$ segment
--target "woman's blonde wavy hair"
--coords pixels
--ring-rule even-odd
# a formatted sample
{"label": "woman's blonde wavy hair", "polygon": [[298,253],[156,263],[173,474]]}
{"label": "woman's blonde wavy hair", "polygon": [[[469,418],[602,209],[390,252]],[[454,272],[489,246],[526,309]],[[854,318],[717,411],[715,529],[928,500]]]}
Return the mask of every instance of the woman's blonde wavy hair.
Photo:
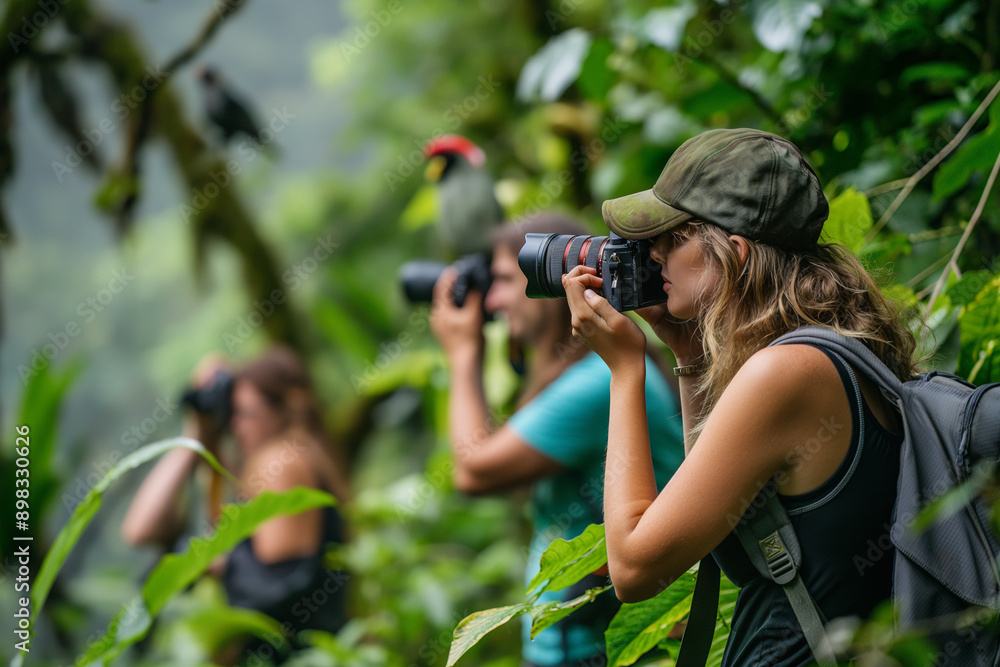
{"label": "woman's blonde wavy hair", "polygon": [[699,244],[708,269],[717,271],[720,278],[712,289],[699,295],[695,304],[708,370],[699,380],[696,391],[704,396],[704,411],[697,421],[693,435],[700,433],[709,413],[739,369],[753,354],[781,335],[802,326],[815,325],[830,327],[842,334],[860,339],[902,380],[910,378],[916,369],[914,336],[905,323],[911,313],[904,313],[899,305],[882,295],[877,283],[850,250],[839,244],[820,243],[806,251],[786,251],[747,239],[749,254],[742,268],[736,246],[729,240],[729,233],[714,224],[693,221],[672,231],[674,244],[690,239]]}

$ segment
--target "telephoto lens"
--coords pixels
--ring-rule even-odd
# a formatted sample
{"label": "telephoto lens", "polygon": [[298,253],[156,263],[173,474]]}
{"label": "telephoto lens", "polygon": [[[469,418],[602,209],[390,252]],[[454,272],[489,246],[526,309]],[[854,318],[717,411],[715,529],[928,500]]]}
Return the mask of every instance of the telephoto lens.
{"label": "telephoto lens", "polygon": [[528,280],[526,295],[532,298],[553,298],[566,296],[561,280],[562,275],[581,263],[595,269],[598,276],[602,275],[602,250],[609,240],[607,236],[540,234],[528,233],[518,256],[518,264]]}
{"label": "telephoto lens", "polygon": [[[470,291],[478,291],[484,298],[492,283],[492,276],[490,268],[491,259],[486,253],[475,253],[462,257],[452,264],[458,274],[452,292],[452,301],[458,307],[463,307]],[[448,265],[439,262],[418,260],[408,262],[399,269],[398,277],[406,297],[412,303],[430,303],[433,299],[434,287]]]}
{"label": "telephoto lens", "polygon": [[566,297],[561,277],[579,265],[591,266],[603,280],[602,290],[606,299],[619,311],[632,310],[667,301],[659,265],[648,255],[652,242],[645,240],[628,240],[614,234],[607,236],[566,235],[529,233],[525,235],[525,242],[518,255],[519,266],[527,279],[526,295],[532,298],[551,298]]}

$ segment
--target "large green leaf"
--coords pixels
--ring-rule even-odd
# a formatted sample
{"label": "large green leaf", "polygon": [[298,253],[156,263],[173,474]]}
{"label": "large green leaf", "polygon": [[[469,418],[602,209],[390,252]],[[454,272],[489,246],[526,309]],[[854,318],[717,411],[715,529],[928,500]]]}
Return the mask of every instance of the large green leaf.
{"label": "large green leaf", "polygon": [[830,202],[829,216],[822,230],[823,242],[832,243],[840,243],[856,253],[861,250],[864,238],[871,228],[873,223],[870,207],[867,197],[852,187],[843,192]]}
{"label": "large green leaf", "polygon": [[690,570],[654,598],[637,603],[623,605],[612,621],[605,634],[609,667],[632,665],[636,660],[659,644],[671,631],[676,623],[684,618],[689,613],[696,575]]}
{"label": "large green leaf", "polygon": [[650,10],[641,21],[641,25],[644,36],[653,44],[668,51],[678,51],[687,25],[690,20],[697,12],[697,6],[692,2],[682,2],[672,7],[661,7]]}
{"label": "large green leaf", "polygon": [[517,97],[524,101],[540,100],[545,101],[553,101],[559,98],[578,77],[591,46],[591,35],[581,28],[573,28],[554,37],[524,64],[517,86]]}
{"label": "large green leaf", "polygon": [[281,624],[266,614],[255,610],[231,607],[221,604],[215,604],[208,608],[202,609],[183,618],[184,624],[201,646],[207,655],[213,655],[231,641],[245,635],[251,635],[264,639],[277,646],[283,646],[286,642]]}
{"label": "large green leaf", "polygon": [[604,102],[609,91],[616,81],[616,74],[609,68],[608,60],[615,52],[614,46],[609,38],[601,38],[594,41],[581,67],[581,72],[577,84],[581,92],[590,99],[600,102]]}
{"label": "large green leaf", "polygon": [[525,603],[513,605],[476,612],[468,616],[459,623],[454,632],[454,638],[450,648],[446,667],[450,667],[485,635],[494,629],[504,624],[514,617],[528,610],[532,605]]}
{"label": "large green leaf", "polygon": [[[42,524],[58,494],[60,483],[60,475],[54,464],[57,442],[57,430],[62,402],[69,388],[82,371],[82,363],[74,359],[59,371],[51,364],[47,364],[27,376],[16,425],[29,427],[31,511],[30,534],[18,531],[22,537],[39,535]],[[13,475],[15,455],[16,433],[11,428],[0,454],[0,464]],[[5,521],[0,527],[0,537],[5,545],[11,545],[15,532],[14,521]],[[12,480],[3,499],[7,507],[15,507],[15,488]]]}
{"label": "large green leaf", "polygon": [[92,643],[77,661],[78,667],[109,664],[129,646],[146,635],[153,619],[171,599],[200,577],[216,557],[229,552],[242,540],[252,535],[259,525],[276,516],[294,514],[334,504],[335,500],[330,494],[312,488],[296,487],[288,491],[279,493],[265,491],[243,505],[231,504],[223,506],[215,532],[207,538],[193,538],[183,553],[165,555],[150,574],[143,586],[141,597],[121,610],[112,620],[105,635]]}
{"label": "large green leaf", "polygon": [[531,638],[533,639],[542,631],[556,623],[586,604],[592,602],[600,595],[613,595],[611,585],[588,590],[580,596],[568,601],[554,601],[535,606],[528,610],[532,617]]}
{"label": "large green leaf", "polygon": [[994,100],[989,111],[990,123],[986,129],[968,140],[955,151],[940,168],[933,178],[933,201],[939,201],[953,194],[968,183],[974,173],[989,171],[1000,152],[1000,105]]}
{"label": "large green leaf", "polygon": [[973,301],[964,307],[959,316],[959,323],[961,334],[961,346],[957,373],[977,384],[1000,381],[1000,275],[998,275],[980,291]]}
{"label": "large green leaf", "polygon": [[542,556],[540,563],[540,570],[528,585],[527,590],[529,594],[544,582],[548,582],[538,593],[550,590],[559,590],[578,582],[584,577],[607,563],[604,526],[600,524],[592,524],[579,536],[570,540],[556,539],[552,541]]}
{"label": "large green leaf", "polygon": [[189,438],[175,438],[151,444],[136,451],[126,457],[103,477],[88,493],[82,502],[77,506],[66,525],[61,529],[42,564],[32,590],[33,622],[44,605],[57,575],[69,554],[101,505],[104,493],[111,484],[124,473],[137,467],[171,449],[181,447],[196,451],[204,457],[221,473],[231,478],[231,476],[200,443]]}
{"label": "large green leaf", "polygon": [[801,47],[804,38],[814,20],[823,14],[822,4],[813,0],[755,0],[751,5],[752,23],[753,31],[761,45],[773,52],[796,51]]}

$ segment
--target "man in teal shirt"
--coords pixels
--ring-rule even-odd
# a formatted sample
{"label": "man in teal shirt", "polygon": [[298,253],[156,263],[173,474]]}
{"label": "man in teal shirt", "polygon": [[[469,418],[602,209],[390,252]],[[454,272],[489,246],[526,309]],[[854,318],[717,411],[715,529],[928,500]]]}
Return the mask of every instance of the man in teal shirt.
{"label": "man in teal shirt", "polygon": [[[455,486],[467,494],[490,494],[533,483],[533,533],[527,554],[526,583],[538,572],[540,557],[553,539],[577,537],[590,524],[603,522],[603,487],[610,400],[610,371],[600,358],[572,338],[569,311],[565,299],[529,299],[525,294],[526,280],[515,259],[527,233],[588,234],[579,222],[562,215],[542,215],[516,225],[507,225],[496,234],[492,267],[493,283],[484,300],[474,292],[459,309],[450,300],[454,274],[449,271],[437,283],[431,325],[448,358],[450,370],[449,435],[455,458]],[[499,428],[490,419],[484,393],[482,373],[483,338],[481,331],[483,308],[505,315],[511,339],[528,349],[525,383],[515,414]],[[522,652],[525,666],[584,665],[596,667],[604,664],[604,634],[609,618],[599,615],[581,620],[574,614],[530,639],[530,618],[525,617]],[[682,427],[677,399],[656,366],[647,357],[646,394],[652,458],[658,487],[662,489],[683,458]],[[540,601],[562,600],[565,591],[544,593]]]}

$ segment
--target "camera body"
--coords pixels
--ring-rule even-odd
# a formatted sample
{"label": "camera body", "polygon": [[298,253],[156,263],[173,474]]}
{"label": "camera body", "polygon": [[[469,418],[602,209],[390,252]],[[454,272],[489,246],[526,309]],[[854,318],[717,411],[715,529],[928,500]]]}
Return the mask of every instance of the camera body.
{"label": "camera body", "polygon": [[623,312],[662,303],[667,300],[660,266],[650,257],[651,241],[625,239],[613,233],[609,236],[581,236],[528,233],[518,257],[518,264],[528,280],[526,295],[532,298],[547,298],[566,297],[560,278],[579,264],[594,268],[603,281],[602,294],[616,310]]}
{"label": "camera body", "polygon": [[[451,265],[457,270],[457,276],[452,292],[453,303],[460,308],[464,306],[468,294],[474,290],[485,296],[492,284],[491,259],[486,253],[473,253],[462,257]],[[441,275],[448,265],[440,262],[418,260],[408,262],[401,267],[398,275],[406,298],[412,303],[428,303],[432,301],[434,288]]]}
{"label": "camera body", "polygon": [[235,379],[232,374],[220,369],[216,371],[211,380],[205,385],[199,388],[189,388],[183,394],[180,402],[197,412],[211,417],[220,429],[226,428],[231,418],[233,410],[232,403],[232,395]]}

